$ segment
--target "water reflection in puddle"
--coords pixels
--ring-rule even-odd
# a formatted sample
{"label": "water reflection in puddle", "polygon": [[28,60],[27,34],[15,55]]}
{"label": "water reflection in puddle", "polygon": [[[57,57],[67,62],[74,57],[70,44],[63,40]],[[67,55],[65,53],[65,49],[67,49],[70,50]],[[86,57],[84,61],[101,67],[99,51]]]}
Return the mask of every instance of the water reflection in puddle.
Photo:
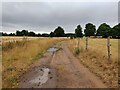
{"label": "water reflection in puddle", "polygon": [[43,74],[44,75],[38,75],[40,76],[33,78],[35,79],[30,80],[29,82],[33,84],[34,83],[39,83],[41,85],[47,82],[48,78],[49,70],[50,72],[49,68],[42,68]]}
{"label": "water reflection in puddle", "polygon": [[53,52],[54,52],[58,50],[58,48],[54,47],[50,48],[46,51]]}

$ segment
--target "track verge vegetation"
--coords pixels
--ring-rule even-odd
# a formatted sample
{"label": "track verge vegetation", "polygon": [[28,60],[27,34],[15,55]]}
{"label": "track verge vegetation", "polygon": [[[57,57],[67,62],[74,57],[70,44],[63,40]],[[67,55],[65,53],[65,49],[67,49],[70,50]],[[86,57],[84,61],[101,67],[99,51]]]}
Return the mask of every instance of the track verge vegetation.
{"label": "track verge vegetation", "polygon": [[[78,44],[78,39],[70,39],[72,40],[68,42],[69,49],[73,52],[73,54],[80,60],[80,64],[81,63],[85,66],[90,69],[90,71],[96,74],[103,82],[104,83],[109,87],[118,87],[118,39],[113,39],[109,40],[111,41],[111,55],[110,64],[108,64],[107,57],[107,42],[106,44],[107,39],[95,39],[89,38],[88,45],[88,50],[85,49],[86,45],[85,39],[84,38],[80,38],[82,39],[79,39],[79,46],[77,46]],[[76,49],[74,48],[79,47],[80,51],[79,50],[79,54],[76,54]]]}
{"label": "track verge vegetation", "polygon": [[17,87],[17,84],[18,86],[20,76],[29,68],[29,66],[39,59],[44,54],[48,48],[60,41],[65,40],[65,38],[38,38],[40,39],[30,40],[25,40],[13,42],[9,42],[3,43],[2,48],[2,77],[3,75],[2,80],[2,86],[3,84],[2,88],[13,88]]}

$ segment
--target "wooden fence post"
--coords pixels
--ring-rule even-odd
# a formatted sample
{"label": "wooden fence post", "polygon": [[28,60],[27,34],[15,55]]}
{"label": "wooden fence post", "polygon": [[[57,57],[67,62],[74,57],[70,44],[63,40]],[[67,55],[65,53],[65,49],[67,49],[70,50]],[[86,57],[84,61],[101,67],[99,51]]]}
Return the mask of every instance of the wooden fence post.
{"label": "wooden fence post", "polygon": [[78,49],[79,47],[79,37],[78,39]]}
{"label": "wooden fence post", "polygon": [[88,50],[88,37],[86,37],[86,50]]}
{"label": "wooden fence post", "polygon": [[110,37],[108,37],[107,40],[107,44],[108,56],[108,63],[110,63],[110,45],[111,47],[110,42]]}

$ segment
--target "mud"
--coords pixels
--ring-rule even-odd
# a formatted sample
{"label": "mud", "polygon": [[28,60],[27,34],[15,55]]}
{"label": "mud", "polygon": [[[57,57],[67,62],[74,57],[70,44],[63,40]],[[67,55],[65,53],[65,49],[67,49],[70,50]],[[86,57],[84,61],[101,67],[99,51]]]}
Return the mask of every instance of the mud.
{"label": "mud", "polygon": [[[78,59],[71,53],[67,46],[67,43],[65,42],[61,42],[56,45],[53,47],[57,47],[55,48],[49,49],[47,53],[45,53],[43,57],[37,62],[33,64],[27,72],[21,77],[19,85],[20,88],[106,88],[106,87],[98,77],[97,77],[81,64],[80,63]],[[56,53],[56,49],[59,49],[57,48],[61,48],[61,50],[58,50]]]}

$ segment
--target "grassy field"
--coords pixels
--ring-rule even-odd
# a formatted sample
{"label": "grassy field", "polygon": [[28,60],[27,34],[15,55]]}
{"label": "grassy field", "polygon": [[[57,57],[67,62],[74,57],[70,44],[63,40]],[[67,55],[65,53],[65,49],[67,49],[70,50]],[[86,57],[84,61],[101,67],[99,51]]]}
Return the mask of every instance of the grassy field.
{"label": "grassy field", "polygon": [[[45,53],[47,49],[56,43],[60,41],[65,40],[65,38],[38,38],[28,37],[27,39],[24,37],[3,37],[2,52],[2,82],[3,88],[16,88],[19,83],[19,77],[30,67],[27,67],[39,59]],[[76,54],[75,51],[78,44],[78,39],[72,39],[68,41],[69,48],[80,61],[83,64],[88,68],[89,68],[91,72],[95,73],[108,87],[117,87],[118,83],[118,40],[116,39],[112,39],[110,40],[111,44],[111,62],[112,63],[108,64],[107,59],[107,39],[97,39],[89,38],[88,41],[88,51],[86,51],[85,46],[85,38],[81,38],[83,39],[79,39],[79,44],[80,52],[77,56]]]}
{"label": "grassy field", "polygon": [[28,66],[30,65],[40,58],[46,51],[49,47],[60,41],[64,40],[64,38],[35,38],[37,39],[28,40],[24,39],[19,41],[20,40],[13,42],[4,42],[2,47],[2,77],[3,75],[2,80],[3,89],[4,88],[13,88],[17,87],[17,86],[19,82],[19,78],[22,74],[25,71],[29,68]]}
{"label": "grassy field", "polygon": [[[96,74],[99,78],[103,80],[103,84],[104,83],[109,87],[117,87],[118,85],[118,39],[110,39],[111,45],[111,55],[110,64],[108,64],[107,57],[107,39],[97,39],[89,38],[88,41],[88,48],[87,52],[85,48],[86,43],[85,38],[83,38],[81,39],[72,39],[72,40],[68,42],[70,50],[75,54],[78,59],[79,57],[80,62],[86,66],[86,67],[90,69],[90,71]],[[78,47],[78,40],[79,40],[79,45],[80,51],[79,55],[76,55],[76,49],[74,48]]]}
{"label": "grassy field", "polygon": [[0,44],[0,89],[2,89],[2,46]]}
{"label": "grassy field", "polygon": [[30,40],[34,40],[39,38],[43,38],[41,37],[30,37],[26,36],[28,37],[23,36],[25,37],[21,36],[16,36],[18,37],[14,36],[3,36],[2,39],[2,43],[7,42],[17,41],[21,41],[25,39]]}

